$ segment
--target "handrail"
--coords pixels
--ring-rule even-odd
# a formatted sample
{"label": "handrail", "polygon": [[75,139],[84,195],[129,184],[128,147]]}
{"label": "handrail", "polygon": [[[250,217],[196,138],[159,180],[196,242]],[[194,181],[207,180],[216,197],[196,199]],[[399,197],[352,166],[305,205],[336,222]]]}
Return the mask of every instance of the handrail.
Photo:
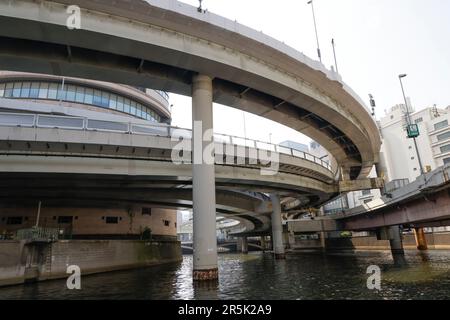
{"label": "handrail", "polygon": [[160,90],[152,90],[155,91],[157,93],[164,99],[168,102],[169,102],[169,96],[167,92]]}
{"label": "handrail", "polygon": [[[181,130],[187,133],[190,139],[192,136],[192,130],[163,124],[143,124],[128,122],[124,122],[105,120],[91,119],[80,117],[62,116],[42,114],[10,113],[0,112],[0,126],[22,126],[27,127],[56,128],[76,130],[99,131],[121,132],[122,133],[146,135],[156,136],[171,137],[174,130]],[[303,159],[318,164],[332,172],[332,168],[330,164],[308,153],[291,148],[274,144],[273,143],[256,140],[230,135],[214,133],[214,141],[217,143],[225,143],[235,145],[239,145],[260,150],[264,150],[286,154],[293,157]],[[20,120],[25,118],[29,121]]]}

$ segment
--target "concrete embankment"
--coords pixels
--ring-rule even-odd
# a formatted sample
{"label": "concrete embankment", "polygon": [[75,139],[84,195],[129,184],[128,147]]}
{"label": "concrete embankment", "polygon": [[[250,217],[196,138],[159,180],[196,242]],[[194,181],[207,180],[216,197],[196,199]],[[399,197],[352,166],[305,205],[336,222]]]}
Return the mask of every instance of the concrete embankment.
{"label": "concrete embankment", "polygon": [[70,275],[66,273],[68,265],[76,265],[80,267],[82,276],[88,274],[145,267],[182,261],[180,242],[174,241],[160,241],[156,242],[127,240],[64,240],[53,242],[42,242],[10,241],[0,241],[0,286],[19,284],[31,281],[39,281],[52,279],[65,278]]}
{"label": "concrete embankment", "polygon": [[[369,236],[367,237],[341,238],[332,238],[326,239],[326,249],[330,251],[349,250],[390,250],[390,244],[388,240],[377,240],[377,238],[373,236]],[[428,246],[428,250],[450,250],[450,233],[432,233],[426,234],[426,238]],[[319,249],[321,250],[323,246],[320,240],[298,240],[293,244],[291,244],[291,249],[296,250]],[[408,234],[403,236],[403,245],[405,249],[417,249],[417,246],[414,235]]]}

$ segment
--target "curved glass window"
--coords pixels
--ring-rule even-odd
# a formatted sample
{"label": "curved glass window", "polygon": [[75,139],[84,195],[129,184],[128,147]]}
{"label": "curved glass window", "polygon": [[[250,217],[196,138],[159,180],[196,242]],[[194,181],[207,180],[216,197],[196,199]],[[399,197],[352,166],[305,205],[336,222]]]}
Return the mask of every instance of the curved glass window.
{"label": "curved glass window", "polygon": [[[161,122],[161,117],[154,111],[150,108],[138,102],[125,97],[102,90],[94,89],[78,85],[47,82],[17,81],[18,82],[0,83],[0,97],[9,98],[37,99],[52,100],[57,100],[80,103],[119,111],[144,119],[154,122]],[[169,96],[164,92],[156,91],[165,98]]]}

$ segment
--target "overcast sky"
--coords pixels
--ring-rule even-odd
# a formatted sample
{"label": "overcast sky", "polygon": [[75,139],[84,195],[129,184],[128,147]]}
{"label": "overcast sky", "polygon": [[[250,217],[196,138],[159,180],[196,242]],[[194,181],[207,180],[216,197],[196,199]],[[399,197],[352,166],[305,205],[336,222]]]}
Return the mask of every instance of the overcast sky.
{"label": "overcast sky", "polygon": [[[368,101],[368,94],[373,93],[377,103],[377,117],[383,116],[385,110],[403,101],[397,74],[407,73],[408,77],[404,79],[405,89],[415,108],[420,109],[436,104],[440,107],[450,106],[450,0],[314,0],[319,37],[324,65],[329,69],[334,63],[331,40],[335,38],[339,71],[345,82],[359,94],[364,101]],[[203,0],[203,7],[210,11],[261,31],[285,43],[312,58],[317,59],[316,45],[311,6],[304,0]],[[292,130],[269,121],[249,114],[245,115],[246,130],[244,130],[244,112],[215,104],[214,111],[214,119],[215,131],[256,139],[278,143],[287,140],[302,142],[309,142],[308,138]],[[191,98],[170,95],[173,106],[173,124],[182,127],[191,127]],[[183,0],[181,1],[198,7],[198,0]]]}

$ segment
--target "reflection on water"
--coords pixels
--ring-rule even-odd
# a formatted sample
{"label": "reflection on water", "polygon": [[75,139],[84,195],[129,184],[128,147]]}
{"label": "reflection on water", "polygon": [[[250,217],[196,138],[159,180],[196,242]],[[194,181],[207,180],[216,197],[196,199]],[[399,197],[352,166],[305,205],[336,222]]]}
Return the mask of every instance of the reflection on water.
{"label": "reflection on water", "polygon": [[[286,261],[275,261],[270,254],[226,255],[219,255],[220,280],[216,283],[194,285],[192,281],[192,256],[185,256],[182,263],[174,265],[88,276],[82,278],[82,290],[70,291],[66,289],[65,280],[58,280],[0,289],[0,299],[256,299],[404,299],[447,299],[450,295],[450,251],[432,251],[426,252],[406,251],[406,265],[395,265],[389,252],[370,252],[342,255],[337,254],[331,255],[314,254],[290,255]],[[382,291],[369,291],[366,285],[367,277],[366,270],[369,265],[378,265],[382,271]]]}

